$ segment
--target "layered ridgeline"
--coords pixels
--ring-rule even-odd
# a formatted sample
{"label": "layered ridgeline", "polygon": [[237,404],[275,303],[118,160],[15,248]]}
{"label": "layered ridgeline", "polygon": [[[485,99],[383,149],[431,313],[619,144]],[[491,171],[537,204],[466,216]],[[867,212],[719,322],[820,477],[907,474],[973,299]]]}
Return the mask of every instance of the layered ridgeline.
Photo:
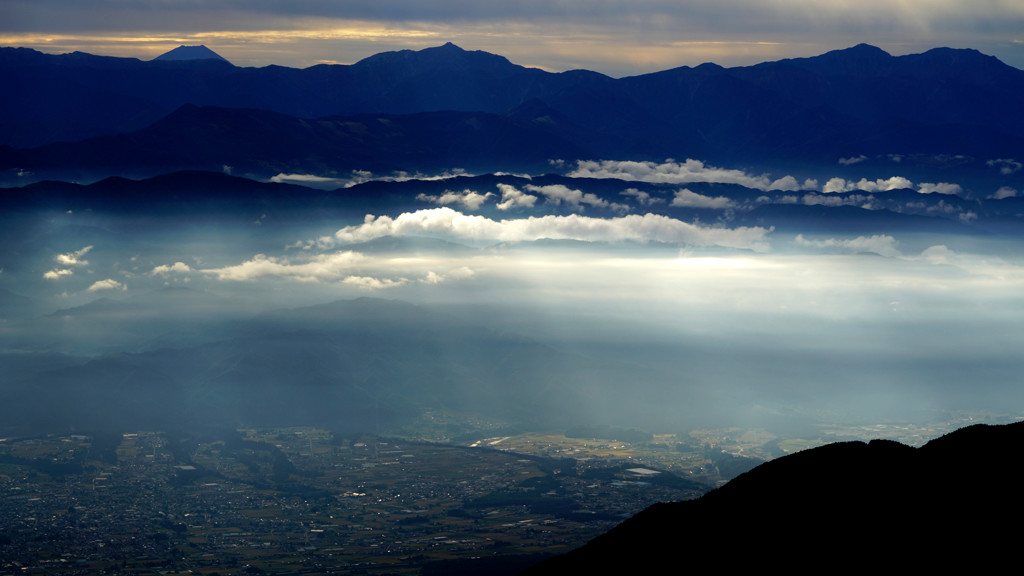
{"label": "layered ridgeline", "polygon": [[[981,196],[984,189],[966,189],[951,183],[914,182],[904,177],[857,181],[835,180],[826,192],[759,176],[707,166],[699,162],[638,163],[608,162],[583,164],[568,175],[454,174],[441,178],[412,178],[372,180],[356,183],[339,179],[305,180],[298,176],[276,178],[274,182],[260,182],[218,172],[184,171],[138,180],[113,177],[89,184],[45,181],[15,188],[0,188],[0,221],[9,227],[1,236],[11,247],[27,240],[17,230],[42,223],[60,212],[91,212],[129,219],[148,219],[155,230],[176,225],[183,218],[196,217],[226,226],[245,225],[260,220],[265,235],[276,229],[321,221],[330,225],[370,215],[390,217],[447,207],[460,213],[496,221],[514,217],[552,215],[589,219],[662,216],[685,222],[713,222],[720,226],[757,228],[759,237],[783,246],[798,234],[886,235],[912,233],[993,234],[1020,235],[1024,230],[1024,199],[1013,194]],[[863,252],[879,252],[881,247],[864,246]],[[418,234],[436,235],[424,227]],[[755,247],[753,242],[739,246],[746,249]],[[672,245],[671,235],[662,239]]]}
{"label": "layered ridgeline", "polygon": [[726,165],[790,167],[815,163],[854,165],[858,162],[899,159],[903,165],[981,167],[990,160],[1014,158],[1024,146],[1024,114],[1016,97],[1024,88],[1024,72],[975,51],[940,48],[921,54],[894,57],[866,44],[817,56],[728,69],[710,64],[618,79],[585,70],[551,73],[514,64],[500,56],[447,45],[422,50],[382,53],[351,65],[320,65],[301,70],[281,67],[243,68],[189,46],[152,61],[74,54],[50,55],[19,48],[0,49],[0,68],[6,80],[0,104],[0,163],[8,180],[21,173],[21,183],[42,178],[94,179],[114,174],[141,177],[172,170],[233,168],[238,173],[264,179],[284,171],[336,176],[356,170],[446,170],[458,167],[474,172],[551,169],[548,160],[696,158]]}
{"label": "layered ridgeline", "polygon": [[528,576],[575,573],[629,573],[676,568],[753,570],[775,568],[797,573],[856,573],[876,571],[995,571],[1015,561],[1017,544],[1016,519],[1024,507],[1016,482],[1016,464],[1011,456],[1024,440],[1024,423],[1001,426],[975,425],[938,438],[917,449],[891,441],[835,443],[787,456],[762,465],[696,500],[654,505],[577,550],[548,561],[524,572]]}

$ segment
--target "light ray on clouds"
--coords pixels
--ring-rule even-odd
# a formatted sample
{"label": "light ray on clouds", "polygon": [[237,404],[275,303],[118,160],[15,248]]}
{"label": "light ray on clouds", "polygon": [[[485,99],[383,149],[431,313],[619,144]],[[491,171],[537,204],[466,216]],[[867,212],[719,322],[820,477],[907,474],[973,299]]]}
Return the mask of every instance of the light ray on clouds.
{"label": "light ray on clouds", "polygon": [[252,283],[270,280],[290,281],[305,284],[336,284],[368,291],[387,290],[416,283],[430,285],[437,285],[447,282],[473,279],[478,272],[464,261],[453,261],[440,257],[377,256],[344,250],[314,255],[307,253],[291,258],[259,254],[239,264],[200,270],[206,275],[219,281]]}
{"label": "light ray on clouds", "polygon": [[387,236],[430,236],[485,243],[531,241],[543,239],[572,240],[591,242],[659,242],[706,246],[719,246],[766,251],[769,247],[768,239],[769,229],[758,227],[724,228],[698,226],[657,214],[631,215],[606,219],[578,215],[534,217],[496,221],[482,216],[464,214],[446,207],[401,214],[397,217],[367,215],[362,224],[344,227],[335,233],[335,238],[342,243],[364,242]]}
{"label": "light ray on clouds", "polygon": [[[401,298],[477,298],[489,302],[553,303],[585,309],[612,308],[624,314],[639,314],[667,329],[688,331],[731,323],[741,330],[749,328],[754,317],[766,320],[765,328],[773,328],[778,319],[821,318],[842,320],[898,314],[905,318],[971,317],[1019,301],[1024,285],[1024,266],[985,255],[963,254],[941,245],[929,247],[916,255],[903,252],[896,237],[882,234],[849,238],[796,236],[786,250],[769,252],[716,250],[712,253],[687,248],[590,246],[547,244],[537,247],[514,245],[516,240],[551,238],[555,229],[564,239],[648,241],[692,235],[701,240],[706,232],[738,233],[728,229],[702,229],[663,217],[648,219],[638,215],[601,219],[578,215],[498,221],[445,208],[433,208],[390,218],[369,215],[362,224],[341,228],[333,242],[362,242],[385,236],[439,236],[449,239],[512,243],[492,245],[476,250],[377,253],[363,253],[321,245],[316,249],[288,255],[256,255],[237,264],[199,270],[209,281],[234,284],[223,289],[247,290],[242,282],[257,290],[270,281],[292,283],[286,293],[329,291],[335,298],[343,289],[369,292],[396,291]],[[753,239],[766,242],[764,229],[749,238],[740,237],[748,247]]]}
{"label": "light ray on clouds", "polygon": [[[980,254],[961,253],[953,250],[945,245],[935,245],[925,249],[913,259],[941,267],[953,267],[965,273],[966,277],[959,279],[960,285],[955,288],[965,294],[985,295],[1018,298],[1024,286],[1024,265],[1008,261],[996,256]],[[1004,308],[999,307],[992,309],[998,313],[1009,313]]]}
{"label": "light ray on clouds", "polygon": [[285,278],[302,282],[340,281],[354,273],[360,266],[369,262],[366,256],[350,250],[328,254],[319,254],[299,261],[259,254],[241,264],[219,268],[202,269],[202,273],[214,276],[219,280],[248,281],[264,278]]}
{"label": "light ray on clouds", "polygon": [[428,270],[419,282],[426,284],[440,284],[447,281],[454,280],[465,280],[473,278],[477,276],[477,272],[473,269],[467,266],[460,266],[449,271],[444,274],[440,274],[432,270]]}
{"label": "light ray on clouds", "polygon": [[[924,269],[912,270],[901,276],[888,273],[878,278],[900,278],[897,282],[906,284],[911,292],[934,281],[936,287],[945,286],[944,290],[959,291],[964,294],[972,294],[980,298],[982,294],[1015,296],[1017,291],[1024,287],[1024,267],[995,256],[959,253],[944,245],[934,245],[926,248],[916,255],[902,253],[898,240],[890,235],[882,234],[843,239],[839,238],[811,239],[798,234],[793,241],[798,247],[835,254],[875,254],[910,265],[916,263],[923,263],[931,266],[955,268],[966,274],[954,277],[946,273]],[[843,266],[842,256],[838,256],[836,266]],[[865,266],[863,270],[871,270],[871,266]]]}
{"label": "light ray on clouds", "polygon": [[406,285],[409,281],[404,278],[395,279],[371,277],[367,276],[349,276],[342,279],[341,283],[347,285],[363,290],[369,291],[373,291]]}

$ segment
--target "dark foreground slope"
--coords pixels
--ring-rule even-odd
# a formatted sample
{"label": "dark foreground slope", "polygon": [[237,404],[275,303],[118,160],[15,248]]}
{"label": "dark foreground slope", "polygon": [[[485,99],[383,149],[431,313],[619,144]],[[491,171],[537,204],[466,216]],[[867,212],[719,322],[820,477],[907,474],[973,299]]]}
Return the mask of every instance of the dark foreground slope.
{"label": "dark foreground slope", "polygon": [[1024,422],[1002,426],[976,425],[954,432],[916,449],[891,441],[837,443],[798,453],[762,465],[698,500],[654,505],[579,549],[536,566],[525,574],[642,573],[651,568],[678,572],[704,568],[733,569],[779,568],[797,572],[842,573],[875,570],[980,569],[1004,567],[1016,557],[1019,541],[1019,520],[1024,502],[1019,490],[1019,449],[1024,438]]}

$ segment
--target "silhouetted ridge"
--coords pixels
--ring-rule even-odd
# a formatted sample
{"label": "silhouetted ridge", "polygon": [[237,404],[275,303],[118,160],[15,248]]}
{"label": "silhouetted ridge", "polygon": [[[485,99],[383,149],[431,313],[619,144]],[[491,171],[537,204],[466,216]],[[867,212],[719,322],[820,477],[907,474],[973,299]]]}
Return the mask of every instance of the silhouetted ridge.
{"label": "silhouetted ridge", "polygon": [[[0,170],[29,170],[43,178],[55,178],[29,148],[47,143],[81,141],[90,136],[126,134],[143,130],[185,105],[262,111],[306,119],[388,114],[404,116],[405,129],[396,130],[381,153],[364,154],[356,133],[344,135],[356,150],[339,150],[326,134],[296,139],[302,153],[268,162],[261,158],[255,162],[265,178],[283,171],[375,170],[392,161],[391,150],[433,151],[443,126],[426,135],[410,128],[421,121],[407,116],[451,111],[502,115],[529,101],[540,100],[564,119],[528,136],[546,147],[544,158],[697,158],[717,164],[765,165],[798,162],[835,164],[837,158],[890,155],[940,155],[983,159],[1016,157],[1024,145],[1024,111],[1017,98],[1024,89],[1024,72],[972,50],[937,49],[921,54],[895,57],[866,43],[816,56],[727,69],[710,64],[618,79],[583,70],[555,73],[513,64],[501,55],[466,50],[450,43],[438,47],[380,53],[350,65],[316,66],[302,70],[281,67],[239,68],[214,59],[148,62],[77,54],[52,57],[14,49],[0,49],[0,69],[8,83],[0,94],[0,142],[22,150],[0,150]],[[204,147],[197,131],[193,149],[145,160],[163,171],[233,165],[221,156],[234,153],[235,142],[253,149],[253,128],[235,126],[217,146]],[[89,171],[135,176],[152,174],[125,173],[116,159],[141,147],[121,149],[92,141],[85,151],[53,150],[53,157],[72,161],[87,155]],[[448,170],[465,166],[460,156],[426,153],[422,159],[396,158],[385,169]],[[472,129],[477,141],[502,146],[511,127],[496,121]],[[203,129],[207,131],[224,126],[212,120]],[[439,147],[450,152],[458,142]],[[520,168],[487,166],[484,170]],[[82,179],[80,174],[55,176]]]}
{"label": "silhouetted ridge", "polygon": [[714,73],[726,70],[726,68],[714,63],[706,62],[708,63],[703,63],[694,68],[692,70],[709,73]]}
{"label": "silhouetted ridge", "polygon": [[364,68],[375,68],[383,66],[400,66],[408,73],[421,74],[430,72],[439,68],[456,68],[467,65],[484,65],[497,66],[503,68],[524,69],[520,66],[514,65],[504,57],[482,51],[467,51],[449,41],[442,46],[427,48],[420,50],[405,50],[386,52],[373,55],[357,62],[353,67]]}
{"label": "silhouetted ridge", "polygon": [[870,44],[861,43],[849,48],[830,51],[822,55],[814,58],[820,60],[845,61],[847,62],[856,61],[878,61],[891,59],[892,57],[888,52]]}
{"label": "silhouetted ridge", "polygon": [[1017,532],[1010,523],[1024,511],[1024,498],[1017,487],[1018,467],[1015,455],[1024,440],[1024,422],[1001,426],[978,425],[959,430],[916,449],[888,440],[836,443],[786,456],[761,465],[695,501],[656,504],[577,550],[538,565],[524,574],[638,573],[684,562],[694,570],[724,567],[746,571],[776,567],[799,573],[864,572],[883,566],[888,570],[932,571],[958,569],[986,572],[1016,560]]}

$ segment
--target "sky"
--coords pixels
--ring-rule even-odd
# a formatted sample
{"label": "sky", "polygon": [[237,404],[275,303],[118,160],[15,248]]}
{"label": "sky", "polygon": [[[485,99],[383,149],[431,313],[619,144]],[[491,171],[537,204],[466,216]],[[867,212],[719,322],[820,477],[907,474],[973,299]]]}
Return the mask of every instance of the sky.
{"label": "sky", "polygon": [[0,3],[0,45],[30,47],[49,53],[80,51],[103,55],[150,59],[177,46],[204,44],[239,66],[279,65],[302,68],[321,63],[349,64],[379,52],[404,49],[420,49],[452,42],[468,50],[482,50],[505,56],[517,64],[554,71],[584,68],[618,77],[710,62],[730,67],[786,58],[810,56],[867,42],[896,55],[922,52],[935,47],[973,48],[1024,69],[1024,3],[1017,0],[843,0],[824,2],[816,0],[531,0],[509,1],[451,0],[428,2],[417,0],[295,1],[257,0],[6,0]]}

